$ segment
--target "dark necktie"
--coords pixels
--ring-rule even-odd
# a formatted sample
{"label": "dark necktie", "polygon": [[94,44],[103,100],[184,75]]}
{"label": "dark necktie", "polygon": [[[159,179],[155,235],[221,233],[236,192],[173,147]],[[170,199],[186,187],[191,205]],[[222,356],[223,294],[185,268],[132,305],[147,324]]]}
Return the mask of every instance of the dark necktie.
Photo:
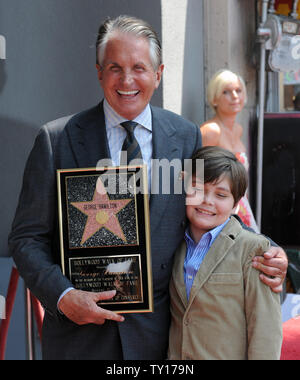
{"label": "dark necktie", "polygon": [[135,129],[138,124],[132,121],[122,122],[121,124],[125,129],[127,133],[122,149],[122,152],[127,153],[127,161],[126,158],[126,154],[121,153],[121,165],[129,165],[132,160],[137,159],[143,159],[141,150],[139,145],[135,137],[134,132]]}

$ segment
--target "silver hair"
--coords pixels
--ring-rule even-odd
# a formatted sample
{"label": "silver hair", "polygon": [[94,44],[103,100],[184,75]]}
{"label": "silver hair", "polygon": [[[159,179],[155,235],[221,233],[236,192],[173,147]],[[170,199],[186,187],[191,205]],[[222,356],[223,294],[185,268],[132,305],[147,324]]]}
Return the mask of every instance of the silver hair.
{"label": "silver hair", "polygon": [[158,69],[162,62],[162,50],[160,41],[156,33],[150,25],[146,21],[130,16],[122,15],[114,19],[106,19],[104,23],[100,26],[96,43],[97,64],[102,65],[105,53],[105,49],[108,42],[114,32],[128,33],[133,35],[147,39],[149,42],[150,52],[150,56],[153,68],[156,70]]}

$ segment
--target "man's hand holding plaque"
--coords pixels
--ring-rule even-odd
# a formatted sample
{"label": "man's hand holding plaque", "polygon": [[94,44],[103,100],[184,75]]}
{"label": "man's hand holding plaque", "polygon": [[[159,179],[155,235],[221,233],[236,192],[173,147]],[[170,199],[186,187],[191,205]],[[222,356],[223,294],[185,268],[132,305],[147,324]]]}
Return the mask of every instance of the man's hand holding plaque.
{"label": "man's hand holding plaque", "polygon": [[116,291],[110,291],[101,293],[87,292],[79,290],[73,289],[64,296],[61,300],[58,306],[60,311],[69,319],[75,323],[79,325],[92,324],[96,324],[100,325],[104,324],[106,320],[112,320],[118,322],[124,322],[124,317],[108,310],[102,308],[98,306],[98,302],[111,299],[116,295]]}

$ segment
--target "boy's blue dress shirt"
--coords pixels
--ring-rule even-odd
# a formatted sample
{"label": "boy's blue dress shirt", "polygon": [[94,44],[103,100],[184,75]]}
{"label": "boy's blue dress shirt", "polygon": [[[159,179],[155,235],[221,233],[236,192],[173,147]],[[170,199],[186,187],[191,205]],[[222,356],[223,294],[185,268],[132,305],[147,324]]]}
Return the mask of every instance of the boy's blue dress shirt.
{"label": "boy's blue dress shirt", "polygon": [[186,230],[185,234],[185,238],[187,246],[187,250],[184,265],[184,278],[186,287],[187,297],[188,301],[193,284],[196,275],[204,259],[210,248],[220,233],[229,221],[230,217],[226,222],[210,231],[204,234],[198,244],[196,244],[189,234],[189,229]]}

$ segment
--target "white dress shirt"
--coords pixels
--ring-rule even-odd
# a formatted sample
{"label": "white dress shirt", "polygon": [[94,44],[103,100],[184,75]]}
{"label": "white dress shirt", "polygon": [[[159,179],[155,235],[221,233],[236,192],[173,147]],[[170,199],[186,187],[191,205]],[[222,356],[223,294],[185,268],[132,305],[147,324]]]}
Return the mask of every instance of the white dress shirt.
{"label": "white dress shirt", "polygon": [[[120,155],[123,144],[127,134],[126,130],[120,124],[128,120],[119,115],[114,111],[105,99],[103,105],[108,142],[113,166],[118,166],[120,163]],[[138,124],[135,129],[134,133],[141,150],[144,162],[147,164],[148,172],[148,180],[149,190],[151,187],[151,162],[153,150],[152,141],[152,115],[149,103],[141,114],[132,120]]]}

